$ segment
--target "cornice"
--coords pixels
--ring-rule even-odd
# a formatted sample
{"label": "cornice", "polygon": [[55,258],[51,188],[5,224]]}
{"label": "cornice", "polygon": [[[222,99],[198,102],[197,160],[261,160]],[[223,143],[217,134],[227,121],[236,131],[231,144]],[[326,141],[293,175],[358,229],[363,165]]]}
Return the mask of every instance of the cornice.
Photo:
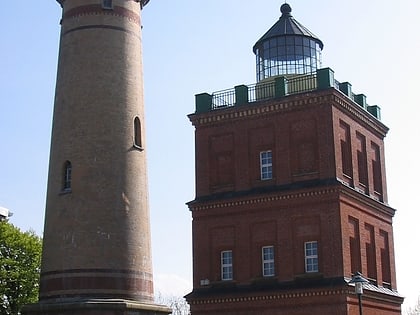
{"label": "cornice", "polygon": [[333,194],[339,191],[338,187],[334,186],[334,187],[323,188],[309,191],[289,192],[280,192],[274,195],[273,194],[266,196],[261,197],[261,195],[257,196],[253,195],[248,197],[237,198],[226,200],[206,201],[202,202],[198,201],[193,201],[187,204],[191,211],[201,211],[221,208],[232,207],[240,207],[240,206],[256,204],[267,203],[284,200],[294,200],[302,198],[318,198],[319,196]]}
{"label": "cornice", "polygon": [[[187,296],[189,303],[193,305],[202,305],[232,303],[244,303],[264,301],[285,301],[293,299],[297,299],[318,297],[319,298],[331,296],[340,296],[355,297],[354,288],[353,286],[346,286],[327,289],[321,289],[289,290],[286,292],[268,292],[264,294],[260,294],[263,292],[250,292],[246,293],[234,292],[229,293],[225,292],[218,296],[218,294],[209,296],[204,295],[195,296],[194,291]],[[398,292],[388,289],[369,284],[365,286],[365,299],[402,304],[403,297]]]}
{"label": "cornice", "polygon": [[311,297],[331,296],[336,295],[346,295],[351,294],[352,291],[349,289],[331,289],[329,290],[321,290],[301,292],[277,293],[271,294],[259,295],[232,297],[192,298],[189,302],[194,305],[209,304],[237,303],[246,302],[264,301],[283,300],[300,298]]}
{"label": "cornice", "polygon": [[[269,203],[287,200],[296,200],[304,198],[318,198],[321,196],[325,196],[335,194],[338,196],[338,194],[350,198],[360,204],[366,205],[369,209],[373,209],[379,213],[383,214],[388,218],[392,218],[395,214],[396,210],[385,204],[355,190],[347,185],[337,181],[338,182],[327,187],[300,188],[299,191],[281,191],[266,193],[262,196],[262,193],[254,192],[240,196],[222,197],[212,200],[201,200],[199,198],[186,204],[191,211],[202,211],[227,208],[247,206],[249,205]],[[383,216],[377,216],[379,219],[383,220]]]}
{"label": "cornice", "polygon": [[380,121],[363,109],[358,105],[347,97],[341,93],[335,90],[334,96],[333,103],[337,108],[349,114],[356,120],[357,120],[363,124],[368,126],[372,131],[377,132],[384,138],[389,130],[390,129]]}
{"label": "cornice", "polygon": [[273,113],[293,110],[306,105],[316,104],[330,100],[332,100],[331,95],[310,95],[314,93],[305,93],[298,96],[294,95],[278,99],[273,99],[249,103],[245,105],[238,105],[222,109],[216,109],[208,112],[197,114],[190,114],[189,117],[194,126],[218,123],[222,123],[229,120],[246,119],[250,117],[256,117]]}
{"label": "cornice", "polygon": [[[356,201],[357,203],[366,205],[369,208],[374,209],[378,212],[386,215],[386,217],[391,218],[395,215],[396,210],[386,204],[376,200],[369,196],[359,192],[348,185],[342,184],[340,188],[340,193],[344,196],[346,196]],[[383,220],[383,216],[376,216],[378,219]]]}
{"label": "cornice", "polygon": [[274,99],[253,102],[243,105],[237,105],[226,108],[213,110],[203,113],[195,113],[187,115],[194,126],[198,127],[220,123],[225,123],[234,120],[248,119],[251,117],[255,117],[294,110],[299,110],[307,106],[312,106],[316,105],[320,106],[328,104],[341,110],[358,121],[383,137],[385,136],[389,129],[382,123],[365,110],[358,105],[353,101],[334,88],[331,88],[326,90],[307,92]]}

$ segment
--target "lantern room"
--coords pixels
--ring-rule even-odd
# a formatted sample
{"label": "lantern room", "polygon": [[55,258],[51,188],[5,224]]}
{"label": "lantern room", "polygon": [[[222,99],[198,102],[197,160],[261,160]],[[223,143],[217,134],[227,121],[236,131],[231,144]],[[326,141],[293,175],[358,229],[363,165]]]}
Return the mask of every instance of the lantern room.
{"label": "lantern room", "polygon": [[256,64],[257,82],[277,76],[290,76],[314,73],[316,70],[321,68],[321,52],[323,48],[323,42],[318,38],[304,26],[294,19],[291,14],[292,8],[286,3],[281,6],[281,17],[254,45],[253,50],[256,55]]}

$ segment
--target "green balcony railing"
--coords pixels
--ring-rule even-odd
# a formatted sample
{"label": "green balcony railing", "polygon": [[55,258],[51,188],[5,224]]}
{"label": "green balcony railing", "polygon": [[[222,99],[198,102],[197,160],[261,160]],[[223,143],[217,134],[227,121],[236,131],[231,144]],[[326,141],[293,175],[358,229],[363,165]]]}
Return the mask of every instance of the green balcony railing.
{"label": "green balcony railing", "polygon": [[323,68],[312,74],[306,75],[299,75],[292,77],[285,77],[281,76],[262,81],[258,83],[250,85],[239,85],[234,88],[215,92],[211,94],[206,93],[196,94],[196,113],[201,113],[224,108],[234,106],[238,106],[264,100],[272,99],[300,93],[332,88],[340,91],[380,121],[380,107],[376,105],[371,106],[367,105],[365,94],[354,94],[351,89],[351,84],[347,82],[341,83],[334,79],[334,71],[329,68]]}

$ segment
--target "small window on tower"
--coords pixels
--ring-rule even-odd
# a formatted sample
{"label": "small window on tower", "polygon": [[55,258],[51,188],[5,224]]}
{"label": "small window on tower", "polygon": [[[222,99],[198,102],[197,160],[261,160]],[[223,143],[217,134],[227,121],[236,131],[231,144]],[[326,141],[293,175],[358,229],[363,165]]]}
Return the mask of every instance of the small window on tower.
{"label": "small window on tower", "polygon": [[71,191],[71,187],[72,169],[72,165],[70,161],[66,161],[64,165],[63,190],[65,192],[69,192]]}
{"label": "small window on tower", "polygon": [[134,147],[141,149],[143,148],[142,144],[142,140],[141,125],[139,117],[135,117],[134,122]]}
{"label": "small window on tower", "polygon": [[269,180],[273,178],[272,169],[272,151],[264,151],[260,152],[260,168],[261,180]]}
{"label": "small window on tower", "polygon": [[105,9],[111,9],[112,11],[113,7],[112,0],[102,0],[102,8]]}

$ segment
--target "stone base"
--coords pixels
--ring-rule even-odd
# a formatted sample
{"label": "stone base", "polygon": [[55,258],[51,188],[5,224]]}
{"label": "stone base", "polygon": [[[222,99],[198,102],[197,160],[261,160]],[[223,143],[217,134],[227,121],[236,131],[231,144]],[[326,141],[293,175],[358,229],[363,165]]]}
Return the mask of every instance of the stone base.
{"label": "stone base", "polygon": [[169,308],[161,305],[141,303],[134,301],[119,299],[90,299],[88,300],[67,300],[52,302],[41,302],[24,306],[21,312],[22,315],[103,315],[168,315],[173,311]]}

